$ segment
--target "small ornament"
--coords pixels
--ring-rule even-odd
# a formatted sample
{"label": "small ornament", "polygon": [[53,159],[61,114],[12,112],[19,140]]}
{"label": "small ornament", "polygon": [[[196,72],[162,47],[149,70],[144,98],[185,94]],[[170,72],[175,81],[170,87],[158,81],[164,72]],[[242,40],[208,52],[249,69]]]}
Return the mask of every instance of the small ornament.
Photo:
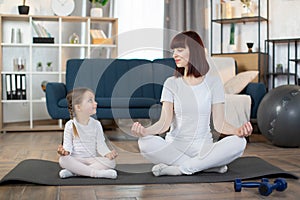
{"label": "small ornament", "polygon": [[52,65],[51,67],[52,62],[47,62],[46,65],[47,63],[46,71],[53,71]]}
{"label": "small ornament", "polygon": [[72,44],[79,44],[79,36],[75,33],[73,33],[69,38],[69,43]]}
{"label": "small ornament", "polygon": [[43,69],[42,62],[38,62],[37,64],[36,71],[40,71],[38,72],[43,71]]}
{"label": "small ornament", "polygon": [[248,48],[248,52],[251,53],[254,51],[252,49],[254,44],[253,42],[247,42],[246,44]]}

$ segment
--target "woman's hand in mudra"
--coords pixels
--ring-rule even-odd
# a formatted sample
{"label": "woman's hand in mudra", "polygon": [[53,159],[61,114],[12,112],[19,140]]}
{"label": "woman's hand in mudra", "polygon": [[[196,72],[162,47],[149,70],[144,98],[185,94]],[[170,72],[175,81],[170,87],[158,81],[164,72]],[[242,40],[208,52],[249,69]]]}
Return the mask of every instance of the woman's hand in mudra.
{"label": "woman's hand in mudra", "polygon": [[241,137],[247,137],[251,135],[253,130],[253,128],[250,122],[248,122],[244,124],[239,128],[238,127],[237,135]]}
{"label": "woman's hand in mudra", "polygon": [[132,126],[131,131],[133,135],[133,136],[140,137],[144,137],[146,132],[145,127],[140,124],[139,122],[135,122]]}

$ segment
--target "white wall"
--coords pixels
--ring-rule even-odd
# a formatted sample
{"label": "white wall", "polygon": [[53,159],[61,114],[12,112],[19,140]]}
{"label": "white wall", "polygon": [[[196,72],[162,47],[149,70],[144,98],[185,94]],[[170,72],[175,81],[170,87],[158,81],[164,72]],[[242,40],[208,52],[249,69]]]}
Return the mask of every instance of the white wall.
{"label": "white wall", "polygon": [[[296,38],[300,38],[300,17],[299,13],[300,9],[300,0],[270,0],[270,39],[275,39]],[[287,54],[288,54],[286,45],[280,45],[276,47],[275,65],[279,63],[283,64],[284,71],[287,67]],[[287,84],[287,78],[278,76],[275,81],[275,86],[284,85],[282,84]],[[290,71],[295,73],[295,63],[290,61]],[[294,57],[294,48],[293,45],[290,49],[291,57]],[[300,58],[300,46],[298,49],[298,58]],[[298,78],[300,75],[300,71],[299,73],[300,68],[298,63]],[[293,77],[290,78],[290,83],[294,83]],[[272,60],[272,54],[271,57]]]}
{"label": "white wall", "polygon": [[[44,15],[50,14],[52,15],[53,13],[51,9],[51,0],[42,0],[44,1],[36,0],[27,0],[26,3],[26,5],[30,6],[29,14],[34,14],[39,15],[43,14]],[[0,13],[3,14],[19,14],[18,11],[18,5],[22,5],[23,0],[0,0]]]}
{"label": "white wall", "polygon": [[300,38],[300,13],[299,15],[300,7],[300,1],[298,0],[270,0],[270,38],[272,39],[285,38],[296,38],[294,37]]}

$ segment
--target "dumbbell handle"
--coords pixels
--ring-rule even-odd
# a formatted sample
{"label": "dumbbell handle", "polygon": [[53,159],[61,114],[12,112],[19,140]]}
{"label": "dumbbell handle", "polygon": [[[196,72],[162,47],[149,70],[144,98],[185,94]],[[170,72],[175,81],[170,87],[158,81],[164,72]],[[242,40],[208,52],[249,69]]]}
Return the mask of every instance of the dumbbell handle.
{"label": "dumbbell handle", "polygon": [[255,188],[260,186],[262,184],[258,182],[245,182],[247,183],[242,183],[242,187],[251,188]]}

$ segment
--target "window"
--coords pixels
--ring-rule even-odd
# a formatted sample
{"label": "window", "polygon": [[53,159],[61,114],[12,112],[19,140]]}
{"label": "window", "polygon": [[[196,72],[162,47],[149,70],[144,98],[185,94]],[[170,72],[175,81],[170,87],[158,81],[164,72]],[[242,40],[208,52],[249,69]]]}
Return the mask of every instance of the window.
{"label": "window", "polygon": [[152,60],[158,58],[163,58],[163,38],[164,16],[164,1],[160,0],[129,0],[123,1],[117,0],[119,1],[114,1],[114,17],[119,18],[118,25],[119,25],[118,30],[119,35],[118,38],[118,52],[119,58],[140,58]]}

